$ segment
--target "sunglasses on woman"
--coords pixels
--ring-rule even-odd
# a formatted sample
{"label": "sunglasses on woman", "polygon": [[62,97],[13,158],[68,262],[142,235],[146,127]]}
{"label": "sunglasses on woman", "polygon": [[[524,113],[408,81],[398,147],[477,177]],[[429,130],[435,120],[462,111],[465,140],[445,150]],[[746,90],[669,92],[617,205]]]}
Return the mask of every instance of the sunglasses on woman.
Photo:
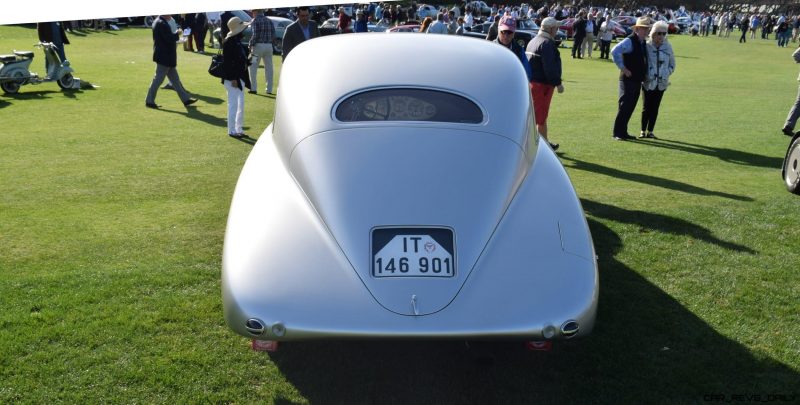
{"label": "sunglasses on woman", "polygon": [[664,32],[656,32],[655,35],[660,36],[664,36],[668,33]]}
{"label": "sunglasses on woman", "polygon": [[514,32],[509,30],[504,30],[499,32],[501,33],[499,34],[508,35],[513,35]]}

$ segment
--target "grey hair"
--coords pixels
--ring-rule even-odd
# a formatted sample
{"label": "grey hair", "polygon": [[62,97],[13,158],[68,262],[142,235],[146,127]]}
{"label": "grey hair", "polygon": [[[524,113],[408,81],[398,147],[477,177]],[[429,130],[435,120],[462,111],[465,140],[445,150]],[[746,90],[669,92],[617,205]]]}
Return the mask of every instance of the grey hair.
{"label": "grey hair", "polygon": [[551,28],[553,27],[557,27],[561,24],[555,18],[551,17],[548,17],[543,20],[541,24],[541,28],[546,30]]}
{"label": "grey hair", "polygon": [[669,25],[664,21],[658,21],[653,24],[651,28],[650,35],[651,36],[660,30],[668,33],[668,29]]}

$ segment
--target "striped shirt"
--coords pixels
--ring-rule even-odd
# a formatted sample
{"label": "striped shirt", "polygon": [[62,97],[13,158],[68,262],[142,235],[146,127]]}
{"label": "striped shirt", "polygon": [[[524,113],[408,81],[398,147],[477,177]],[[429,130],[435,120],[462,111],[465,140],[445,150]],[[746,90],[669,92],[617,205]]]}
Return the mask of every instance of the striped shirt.
{"label": "striped shirt", "polygon": [[271,20],[262,14],[258,14],[254,19],[251,24],[253,34],[250,40],[249,44],[251,47],[259,43],[263,43],[272,44],[273,39],[275,36],[275,29]]}

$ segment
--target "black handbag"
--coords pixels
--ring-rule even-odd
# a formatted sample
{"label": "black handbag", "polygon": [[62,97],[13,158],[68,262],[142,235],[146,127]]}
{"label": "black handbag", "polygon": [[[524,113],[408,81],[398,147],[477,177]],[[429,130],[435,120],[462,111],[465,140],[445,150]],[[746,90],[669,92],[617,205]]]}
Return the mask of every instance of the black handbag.
{"label": "black handbag", "polygon": [[215,77],[222,78],[224,74],[223,71],[223,56],[220,49],[217,55],[212,56],[209,68],[208,70],[209,74]]}

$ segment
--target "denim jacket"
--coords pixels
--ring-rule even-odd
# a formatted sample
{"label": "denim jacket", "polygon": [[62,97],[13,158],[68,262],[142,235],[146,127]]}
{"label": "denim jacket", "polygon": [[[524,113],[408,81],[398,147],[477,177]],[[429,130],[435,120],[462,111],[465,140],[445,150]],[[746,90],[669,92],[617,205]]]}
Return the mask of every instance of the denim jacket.
{"label": "denim jacket", "polygon": [[646,48],[648,63],[647,71],[643,87],[647,90],[666,90],[670,83],[669,78],[675,69],[675,57],[670,43],[664,41],[659,48],[655,48],[650,41],[647,43]]}

